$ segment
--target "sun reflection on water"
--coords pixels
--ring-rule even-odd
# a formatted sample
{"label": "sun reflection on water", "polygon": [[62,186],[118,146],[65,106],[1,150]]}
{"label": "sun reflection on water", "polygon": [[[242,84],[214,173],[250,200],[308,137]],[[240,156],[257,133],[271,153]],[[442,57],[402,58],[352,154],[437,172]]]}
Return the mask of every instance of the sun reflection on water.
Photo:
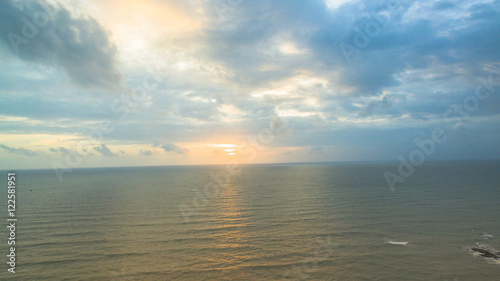
{"label": "sun reflection on water", "polygon": [[242,204],[241,195],[239,191],[239,186],[234,184],[229,184],[221,189],[221,193],[219,199],[216,204],[215,217],[216,226],[214,227],[217,231],[213,234],[216,241],[213,246],[215,250],[214,259],[220,267],[227,268],[234,268],[244,260],[250,257],[248,250],[250,246],[248,234],[246,231],[248,224],[242,209]]}

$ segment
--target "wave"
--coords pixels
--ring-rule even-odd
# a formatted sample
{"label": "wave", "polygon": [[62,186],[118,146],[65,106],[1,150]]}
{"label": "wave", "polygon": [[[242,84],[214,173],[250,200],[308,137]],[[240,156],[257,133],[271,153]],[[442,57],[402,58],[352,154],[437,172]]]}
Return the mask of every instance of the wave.
{"label": "wave", "polygon": [[[489,238],[493,238],[494,236],[486,232],[478,232],[478,235],[482,237],[483,239],[488,240]],[[474,232],[476,230],[472,229],[470,230]]]}
{"label": "wave", "polygon": [[494,236],[490,234],[486,233],[480,233],[481,237],[486,240],[488,240],[488,238],[493,238]]}
{"label": "wave", "polygon": [[392,240],[385,243],[393,245],[405,246],[409,243],[405,241],[404,242],[392,241]]}

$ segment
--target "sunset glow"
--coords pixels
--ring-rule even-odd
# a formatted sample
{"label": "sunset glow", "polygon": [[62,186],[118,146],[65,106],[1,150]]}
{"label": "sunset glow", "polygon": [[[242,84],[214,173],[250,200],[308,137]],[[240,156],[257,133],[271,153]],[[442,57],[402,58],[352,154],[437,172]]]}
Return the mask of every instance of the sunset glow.
{"label": "sunset glow", "polygon": [[[9,167],[49,168],[56,164],[73,168],[104,166],[219,164],[232,160],[256,163],[393,160],[415,147],[414,140],[427,135],[432,128],[446,128],[457,118],[468,118],[463,124],[479,124],[470,130],[465,130],[436,155],[437,159],[468,158],[488,159],[500,157],[498,126],[500,118],[496,99],[473,100],[476,89],[492,91],[499,64],[495,16],[497,3],[485,0],[450,4],[432,1],[381,3],[374,1],[320,0],[308,1],[249,1],[93,0],[47,1],[51,18],[28,40],[13,41],[9,34],[23,35],[24,18],[33,21],[32,13],[43,8],[26,1],[2,0],[4,10],[0,54],[3,59],[0,101],[0,156]],[[414,34],[425,37],[425,46],[419,43]],[[67,161],[76,155],[81,161]],[[475,110],[460,112],[459,108]]]}

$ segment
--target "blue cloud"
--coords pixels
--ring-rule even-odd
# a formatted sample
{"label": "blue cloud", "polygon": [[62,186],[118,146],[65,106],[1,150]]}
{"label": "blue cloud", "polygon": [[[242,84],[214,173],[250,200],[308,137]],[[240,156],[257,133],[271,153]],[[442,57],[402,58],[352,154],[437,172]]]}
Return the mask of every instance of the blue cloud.
{"label": "blue cloud", "polygon": [[45,1],[22,1],[6,0],[1,3],[0,16],[0,33],[4,35],[0,37],[0,42],[13,54],[24,60],[50,66],[60,66],[74,82],[85,87],[91,87],[120,88],[121,80],[121,75],[116,67],[116,48],[108,38],[109,34],[96,20],[90,17],[76,17],[68,10],[60,5],[53,6]]}
{"label": "blue cloud", "polygon": [[3,144],[0,144],[0,148],[1,148],[13,154],[20,154],[22,155],[31,157],[36,156],[39,154],[31,150],[20,147],[21,148],[16,148],[7,146]]}
{"label": "blue cloud", "polygon": [[117,157],[117,155],[110,150],[105,144],[102,144],[99,146],[94,147],[94,150],[98,152],[104,156],[107,157]]}

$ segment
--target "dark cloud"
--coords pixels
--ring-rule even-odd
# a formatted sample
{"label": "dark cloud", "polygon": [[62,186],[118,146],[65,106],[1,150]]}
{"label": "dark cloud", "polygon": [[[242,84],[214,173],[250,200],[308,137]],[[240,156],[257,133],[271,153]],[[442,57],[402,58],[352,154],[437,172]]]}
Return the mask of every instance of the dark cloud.
{"label": "dark cloud", "polygon": [[117,155],[110,150],[105,144],[101,144],[100,148],[99,146],[94,147],[94,150],[98,152],[104,156],[107,157],[116,157]]}
{"label": "dark cloud", "polygon": [[[446,13],[458,4],[442,1],[434,3],[430,1],[356,1],[347,3],[332,11],[328,10],[322,0],[300,1],[257,1],[243,2],[228,13],[231,25],[224,21],[208,27],[206,31],[210,55],[223,63],[235,73],[234,80],[239,83],[260,85],[292,76],[295,71],[307,69],[320,76],[329,77],[332,84],[348,88],[350,96],[369,96],[381,94],[381,90],[402,85],[396,75],[412,70],[423,69],[432,74],[438,66],[449,65],[448,71],[443,78],[460,77],[472,79],[485,73],[481,65],[500,60],[500,54],[497,50],[500,43],[500,37],[493,35],[500,33],[500,17],[493,16],[499,12],[500,2],[473,5],[469,8],[470,16],[461,10],[468,8],[463,4],[458,10],[459,16]],[[287,56],[276,52],[276,41],[293,41],[299,49],[306,50],[306,55]],[[350,63],[340,48],[340,44],[348,44],[358,51]],[[372,36],[367,35],[367,27],[378,25],[379,32]],[[367,44],[357,45],[355,40],[362,33]],[[382,26],[374,15],[389,17]],[[427,5],[435,8],[422,11],[413,8]],[[263,70],[269,65],[276,66],[271,70]],[[476,18],[481,18],[481,22],[476,22]],[[420,16],[425,11],[426,17]],[[393,8],[394,3],[400,4]]]}
{"label": "dark cloud", "polygon": [[24,148],[16,148],[7,146],[3,144],[0,144],[0,148],[1,148],[13,154],[20,154],[22,155],[31,157],[36,156],[39,154],[35,152]]}
{"label": "dark cloud", "polygon": [[381,100],[371,101],[363,110],[359,112],[359,116],[362,117],[366,117],[371,116],[375,114],[379,111],[386,111],[390,108],[392,104],[389,96],[384,96]]}
{"label": "dark cloud", "polygon": [[84,87],[91,87],[96,86],[108,88],[119,88],[121,81],[121,76],[115,65],[116,48],[108,39],[109,35],[97,21],[90,17],[79,17],[72,15],[70,11],[61,5],[53,6],[42,0],[20,1],[6,0],[0,2],[0,41],[13,53],[23,60],[36,62],[46,65],[62,67],[71,80]]}

